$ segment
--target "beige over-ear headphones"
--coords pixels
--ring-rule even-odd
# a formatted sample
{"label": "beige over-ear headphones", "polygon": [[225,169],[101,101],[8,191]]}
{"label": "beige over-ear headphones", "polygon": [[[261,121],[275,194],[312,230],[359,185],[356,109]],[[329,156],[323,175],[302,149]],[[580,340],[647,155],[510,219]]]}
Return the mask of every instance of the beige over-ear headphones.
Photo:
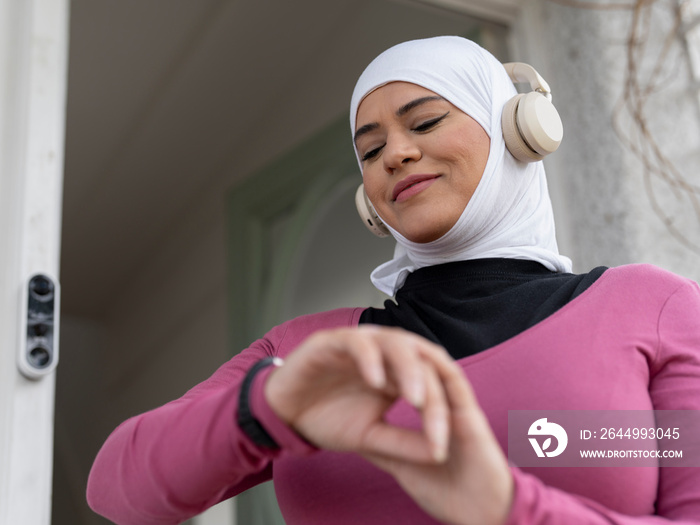
{"label": "beige over-ear headphones", "polygon": [[382,222],[371,203],[364,189],[364,184],[360,184],[355,195],[355,203],[359,214],[366,227],[374,234],[379,237],[385,237],[391,235],[385,224]]}
{"label": "beige over-ear headphones", "polygon": [[513,156],[522,162],[533,162],[541,160],[547,155],[554,152],[560,145],[563,135],[563,126],[558,113],[551,101],[551,91],[547,83],[532,66],[524,63],[505,63],[504,67],[513,82],[529,83],[533,91],[525,94],[519,94],[512,98],[505,104],[502,114],[502,128],[506,146]]}
{"label": "beige over-ear headphones", "polygon": [[[502,114],[502,129],[506,147],[515,158],[524,162],[533,162],[541,160],[547,155],[556,151],[563,137],[563,126],[557,111],[551,101],[551,91],[547,83],[531,65],[516,62],[503,64],[509,76],[514,83],[528,83],[533,91],[523,94],[519,94],[510,99],[504,106]],[[391,234],[374,209],[361,183],[356,193],[355,201],[358,212],[364,224],[371,232],[380,237],[385,237]]]}

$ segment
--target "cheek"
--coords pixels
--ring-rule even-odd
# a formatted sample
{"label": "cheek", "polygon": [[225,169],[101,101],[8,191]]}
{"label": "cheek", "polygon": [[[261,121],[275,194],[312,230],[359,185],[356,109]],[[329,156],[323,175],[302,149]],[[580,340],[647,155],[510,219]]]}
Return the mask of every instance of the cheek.
{"label": "cheek", "polygon": [[363,172],[363,181],[365,192],[374,207],[379,210],[383,200],[381,197],[384,190],[380,177],[373,176],[371,169],[365,169]]}
{"label": "cheek", "polygon": [[365,162],[362,169],[362,177],[366,192],[371,198],[371,194],[379,194],[384,188],[387,182],[386,179],[386,175],[383,171],[380,160],[376,160],[373,162]]}
{"label": "cheek", "polygon": [[460,173],[459,182],[464,186],[475,188],[481,179],[488,160],[490,144],[488,137],[484,140],[468,140],[476,137],[470,137],[464,141],[451,141],[450,150],[451,154],[447,160],[459,169]]}
{"label": "cheek", "polygon": [[457,162],[475,166],[483,164],[488,157],[490,146],[490,141],[487,135],[482,136],[471,133],[458,134],[445,134],[439,141],[439,147],[445,157]]}

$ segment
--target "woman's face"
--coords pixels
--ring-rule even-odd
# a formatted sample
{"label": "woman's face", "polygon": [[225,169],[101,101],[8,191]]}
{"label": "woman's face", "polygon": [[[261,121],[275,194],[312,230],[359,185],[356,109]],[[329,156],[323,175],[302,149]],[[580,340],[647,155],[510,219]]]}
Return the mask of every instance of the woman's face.
{"label": "woman's face", "polygon": [[430,242],[442,236],[456,223],[476,189],[485,168],[489,153],[490,139],[482,127],[474,120],[449,102],[428,89],[407,82],[392,82],[370,93],[359,105],[356,118],[355,141],[362,165],[364,184],[368,197],[383,220],[409,240],[420,243]]}

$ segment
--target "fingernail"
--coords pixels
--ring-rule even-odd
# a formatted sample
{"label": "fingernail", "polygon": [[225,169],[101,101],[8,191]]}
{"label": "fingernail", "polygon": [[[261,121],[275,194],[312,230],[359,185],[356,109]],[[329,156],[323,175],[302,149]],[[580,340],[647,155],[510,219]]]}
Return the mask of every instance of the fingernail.
{"label": "fingernail", "polygon": [[386,380],[383,368],[379,366],[371,367],[370,373],[370,377],[373,387],[379,389],[384,388]]}
{"label": "fingernail", "polygon": [[433,457],[438,462],[444,462],[447,458],[448,435],[447,426],[444,420],[440,419],[433,422],[432,428],[433,446]]}
{"label": "fingernail", "polygon": [[422,382],[413,382],[410,386],[409,397],[410,395],[410,401],[413,406],[420,409],[423,405],[425,400],[425,390]]}
{"label": "fingernail", "polygon": [[447,452],[446,448],[442,448],[438,449],[435,449],[433,453],[434,460],[438,463],[442,463],[446,461],[447,457]]}

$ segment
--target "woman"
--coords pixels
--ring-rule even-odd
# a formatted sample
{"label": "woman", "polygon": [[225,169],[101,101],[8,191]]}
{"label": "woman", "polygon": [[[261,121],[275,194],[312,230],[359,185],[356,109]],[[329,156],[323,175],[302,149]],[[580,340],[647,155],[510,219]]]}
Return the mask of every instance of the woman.
{"label": "woman", "polygon": [[700,471],[692,468],[579,468],[523,469],[508,465],[506,458],[508,410],[700,409],[700,298],[696,284],[649,266],[632,266],[572,275],[569,260],[558,253],[542,164],[517,162],[505,146],[500,123],[504,104],[516,93],[502,66],[481,47],[458,37],[441,37],[400,44],[377,57],[358,81],[351,104],[351,127],[368,197],[398,243],[396,257],[373,272],[373,283],[397,298],[384,309],[344,309],[302,317],[276,327],[180,399],[123,423],[109,438],[94,463],[87,495],[92,508],[120,524],[177,523],[272,476],[287,524],[398,523],[511,524],[520,523],[700,523]]}

